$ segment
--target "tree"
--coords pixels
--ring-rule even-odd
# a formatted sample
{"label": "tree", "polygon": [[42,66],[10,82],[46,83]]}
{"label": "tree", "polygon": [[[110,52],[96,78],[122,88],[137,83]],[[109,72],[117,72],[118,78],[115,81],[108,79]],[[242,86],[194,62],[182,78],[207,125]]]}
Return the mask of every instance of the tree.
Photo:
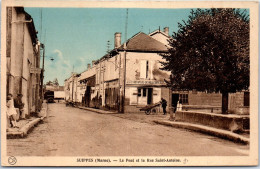
{"label": "tree", "polygon": [[195,89],[199,91],[216,92],[222,92],[222,113],[227,113],[228,109],[228,94],[250,88],[249,87],[249,17],[245,10],[242,12],[237,9],[225,9],[203,9],[191,10],[191,14],[187,22],[183,21],[183,24],[178,23],[179,31],[173,34],[172,38],[169,42],[171,47],[168,54],[161,55],[167,60],[161,64],[163,64],[163,70],[171,71],[170,80],[165,82],[174,90],[190,90]]}
{"label": "tree", "polygon": [[53,81],[53,85],[59,86],[58,79],[56,77]]}
{"label": "tree", "polygon": [[48,81],[47,83],[46,81],[46,85],[53,85],[53,82],[52,81]]}

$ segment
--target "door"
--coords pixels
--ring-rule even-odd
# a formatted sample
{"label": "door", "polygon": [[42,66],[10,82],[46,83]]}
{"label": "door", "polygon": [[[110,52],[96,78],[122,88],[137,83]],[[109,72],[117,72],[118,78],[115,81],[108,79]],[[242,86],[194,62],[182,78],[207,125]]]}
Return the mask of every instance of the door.
{"label": "door", "polygon": [[153,88],[152,90],[152,88],[148,88],[147,102],[148,106],[150,104],[152,104]]}
{"label": "door", "polygon": [[178,100],[179,102],[179,94],[172,94],[172,107],[176,107],[177,105]]}
{"label": "door", "polygon": [[85,93],[85,101],[86,107],[89,107],[90,105],[91,89],[90,85],[89,87],[88,85]]}

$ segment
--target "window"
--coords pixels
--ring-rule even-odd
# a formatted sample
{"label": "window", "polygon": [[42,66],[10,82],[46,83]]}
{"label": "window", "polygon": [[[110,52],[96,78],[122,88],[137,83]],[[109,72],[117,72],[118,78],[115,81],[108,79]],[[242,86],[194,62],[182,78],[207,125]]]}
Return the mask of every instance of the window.
{"label": "window", "polygon": [[244,106],[249,106],[250,93],[248,92],[244,92]]}
{"label": "window", "polygon": [[184,104],[188,104],[188,94],[180,94],[179,103]]}
{"label": "window", "polygon": [[143,97],[146,97],[146,88],[143,88]]}
{"label": "window", "polygon": [[140,63],[140,78],[142,79],[146,79],[151,78],[151,73],[149,72],[153,71],[148,69],[151,69],[153,65],[150,65],[155,62],[151,62],[147,60],[141,60]]}
{"label": "window", "polygon": [[138,92],[138,97],[142,96],[141,95],[141,89],[139,87]]}

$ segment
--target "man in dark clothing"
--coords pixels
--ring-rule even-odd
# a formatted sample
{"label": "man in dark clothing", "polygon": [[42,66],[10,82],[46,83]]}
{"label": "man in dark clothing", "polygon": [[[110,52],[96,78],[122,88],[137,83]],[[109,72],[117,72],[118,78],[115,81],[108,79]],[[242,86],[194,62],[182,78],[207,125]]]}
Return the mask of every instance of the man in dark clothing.
{"label": "man in dark clothing", "polygon": [[163,98],[161,98],[161,102],[163,110],[164,115],[166,115],[167,111],[166,113],[167,101]]}
{"label": "man in dark clothing", "polygon": [[22,99],[23,95],[22,94],[18,94],[17,96],[18,97],[14,99],[14,107],[19,109],[19,111],[20,115],[19,115],[21,119],[25,119],[24,110],[24,102],[23,104]]}

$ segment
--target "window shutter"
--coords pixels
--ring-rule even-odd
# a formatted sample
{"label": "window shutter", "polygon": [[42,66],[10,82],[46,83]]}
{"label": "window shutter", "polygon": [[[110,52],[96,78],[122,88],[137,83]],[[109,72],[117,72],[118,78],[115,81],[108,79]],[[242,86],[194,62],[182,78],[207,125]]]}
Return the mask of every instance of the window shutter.
{"label": "window shutter", "polygon": [[150,77],[149,75],[150,79],[153,79],[153,70],[155,61],[154,60],[150,60],[152,61],[149,61],[149,65],[150,63],[149,67],[150,71],[149,69]]}
{"label": "window shutter", "polygon": [[141,60],[140,63],[140,78],[145,79],[146,77],[146,60]]}

